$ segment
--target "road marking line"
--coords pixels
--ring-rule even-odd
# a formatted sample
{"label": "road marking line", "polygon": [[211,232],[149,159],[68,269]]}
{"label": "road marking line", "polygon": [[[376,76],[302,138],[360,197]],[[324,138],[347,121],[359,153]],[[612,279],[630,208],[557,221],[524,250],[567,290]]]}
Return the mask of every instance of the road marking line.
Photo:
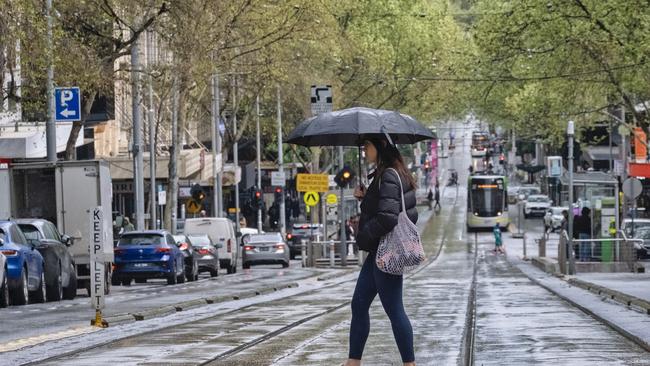
{"label": "road marking line", "polygon": [[15,351],[24,348],[47,342],[84,334],[93,333],[103,329],[90,326],[79,327],[73,328],[59,332],[26,338],[8,342],[0,346],[0,353],[4,352]]}

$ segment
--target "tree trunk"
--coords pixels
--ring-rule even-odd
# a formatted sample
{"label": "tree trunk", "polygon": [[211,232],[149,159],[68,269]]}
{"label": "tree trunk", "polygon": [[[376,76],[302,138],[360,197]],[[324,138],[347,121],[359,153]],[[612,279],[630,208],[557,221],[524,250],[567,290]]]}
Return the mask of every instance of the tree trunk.
{"label": "tree trunk", "polygon": [[96,91],[92,91],[87,98],[82,99],[82,115],[80,121],[73,122],[72,128],[69,136],[67,141],[65,153],[65,160],[72,160],[76,159],[76,148],[75,144],[86,120],[91,111],[92,104],[93,104],[96,97],[97,93]]}

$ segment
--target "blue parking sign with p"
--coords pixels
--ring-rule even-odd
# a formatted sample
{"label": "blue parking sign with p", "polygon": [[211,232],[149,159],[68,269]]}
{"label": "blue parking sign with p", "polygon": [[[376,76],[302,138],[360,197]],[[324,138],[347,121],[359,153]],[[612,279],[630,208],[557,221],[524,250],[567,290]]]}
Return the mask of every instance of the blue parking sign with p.
{"label": "blue parking sign with p", "polygon": [[77,87],[57,87],[54,92],[55,96],[55,122],[62,122],[81,121],[81,116],[80,89]]}

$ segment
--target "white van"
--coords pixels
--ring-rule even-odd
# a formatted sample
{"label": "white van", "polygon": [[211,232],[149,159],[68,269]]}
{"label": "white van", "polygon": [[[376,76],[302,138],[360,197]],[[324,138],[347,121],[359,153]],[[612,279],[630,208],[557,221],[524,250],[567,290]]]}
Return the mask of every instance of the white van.
{"label": "white van", "polygon": [[234,224],[230,219],[225,218],[204,217],[206,218],[189,218],[185,220],[184,233],[188,235],[204,234],[209,236],[215,245],[222,244],[218,250],[220,266],[222,268],[226,268],[228,274],[236,273],[237,263],[239,255],[239,246],[237,243],[237,237]]}

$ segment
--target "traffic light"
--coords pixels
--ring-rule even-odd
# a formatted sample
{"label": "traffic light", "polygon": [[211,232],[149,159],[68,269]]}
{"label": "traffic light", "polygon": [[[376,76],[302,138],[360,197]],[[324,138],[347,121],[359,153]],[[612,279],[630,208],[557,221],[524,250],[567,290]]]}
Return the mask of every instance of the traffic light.
{"label": "traffic light", "polygon": [[429,161],[425,161],[424,165],[424,169],[427,170],[431,169],[430,168],[430,164]]}
{"label": "traffic light", "polygon": [[280,200],[282,197],[282,187],[276,187],[274,193],[275,191],[275,198],[276,200]]}
{"label": "traffic light", "polygon": [[339,171],[336,175],[334,179],[336,183],[339,187],[344,188],[348,186],[354,178],[354,174],[351,169],[347,166],[344,167],[344,168]]}
{"label": "traffic light", "polygon": [[190,192],[193,199],[200,202],[204,200],[206,196],[206,195],[202,188],[199,184],[193,184],[191,188]]}
{"label": "traffic light", "polygon": [[254,194],[254,202],[256,207],[259,208],[263,207],[263,200],[262,193],[260,190],[256,190]]}

